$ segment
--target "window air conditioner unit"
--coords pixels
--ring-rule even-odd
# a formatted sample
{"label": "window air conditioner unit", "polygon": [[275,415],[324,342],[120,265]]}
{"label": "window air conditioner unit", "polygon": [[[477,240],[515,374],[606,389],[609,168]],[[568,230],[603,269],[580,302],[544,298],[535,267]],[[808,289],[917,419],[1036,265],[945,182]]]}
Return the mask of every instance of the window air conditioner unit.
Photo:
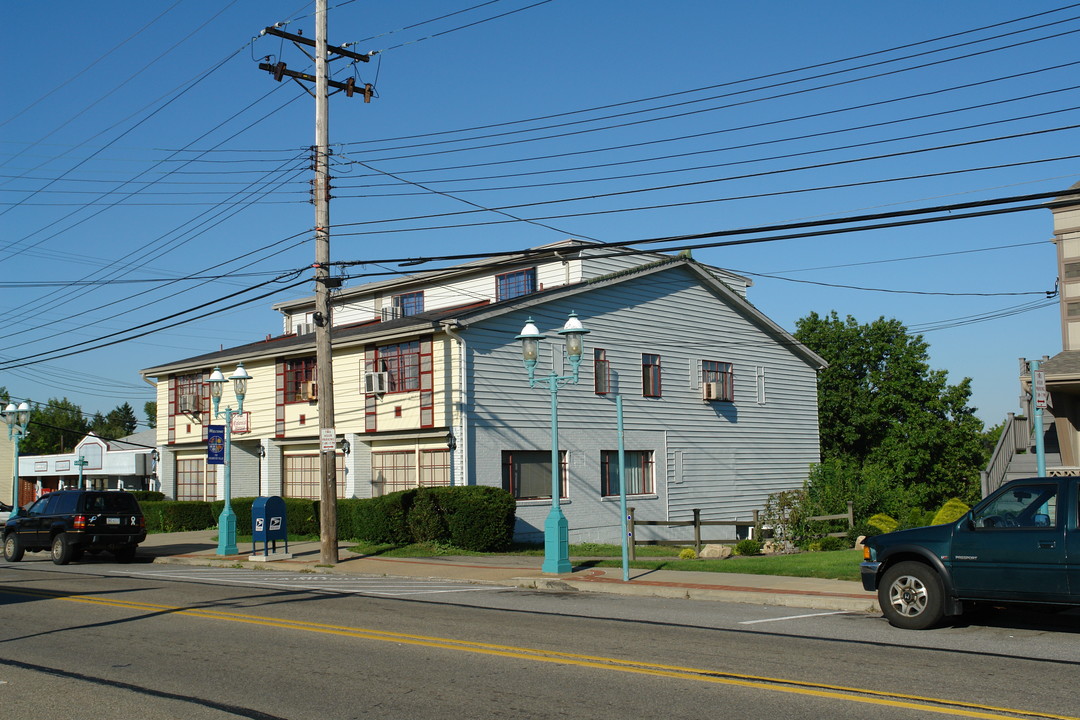
{"label": "window air conditioner unit", "polygon": [[368,372],[364,374],[364,394],[385,394],[388,390],[389,380],[387,372]]}
{"label": "window air conditioner unit", "polygon": [[703,401],[715,401],[720,399],[721,395],[721,384],[718,382],[706,382],[702,384],[703,394]]}
{"label": "window air conditioner unit", "polygon": [[182,413],[193,413],[198,412],[198,396],[195,394],[183,394],[179,396],[179,406],[178,411]]}
{"label": "window air conditioner unit", "polygon": [[311,380],[313,381],[305,381],[301,387],[301,399],[306,400],[316,400],[318,395],[318,386],[317,381]]}
{"label": "window air conditioner unit", "polygon": [[314,323],[295,323],[294,328],[295,334],[299,336],[309,334],[314,332]]}

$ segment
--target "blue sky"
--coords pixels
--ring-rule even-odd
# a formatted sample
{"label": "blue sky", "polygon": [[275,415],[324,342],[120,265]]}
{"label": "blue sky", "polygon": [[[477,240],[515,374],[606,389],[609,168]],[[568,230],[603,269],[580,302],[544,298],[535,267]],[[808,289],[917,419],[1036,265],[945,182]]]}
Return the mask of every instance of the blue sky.
{"label": "blue sky", "polygon": [[[518,0],[431,2],[330,0],[330,41],[377,53],[368,64],[333,63],[335,78],[374,83],[377,99],[330,98],[335,191],[331,209],[333,260],[365,262],[348,270],[354,284],[400,268],[392,259],[517,249],[574,237],[618,242],[891,211],[1061,190],[1080,179],[1075,151],[1080,119],[1076,74],[1080,5],[1041,2],[769,3]],[[313,38],[313,2],[186,0],[102,3],[9,3],[0,84],[0,298],[7,326],[0,381],[18,398],[67,397],[90,412],[154,399],[138,369],[282,332],[271,303],[312,293],[303,271],[312,261],[308,150],[314,139],[313,100],[294,82],[277,83],[256,65],[266,59],[310,72],[310,60],[289,42],[257,35],[270,24]],[[1057,280],[1048,210],[694,251],[695,258],[753,277],[750,300],[789,331],[809,311],[898,318],[930,342],[932,366],[974,381],[973,403],[989,425],[1017,407],[1017,358],[1053,355],[1061,349],[1056,305],[1045,300]],[[129,338],[193,316],[196,321]]]}

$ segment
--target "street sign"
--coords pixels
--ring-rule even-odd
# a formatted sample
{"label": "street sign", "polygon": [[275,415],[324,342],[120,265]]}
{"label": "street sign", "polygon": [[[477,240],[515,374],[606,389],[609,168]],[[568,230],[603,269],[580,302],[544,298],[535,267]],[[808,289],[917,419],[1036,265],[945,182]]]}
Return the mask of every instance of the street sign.
{"label": "street sign", "polygon": [[336,432],[334,428],[323,428],[321,431],[321,452],[332,452],[336,450],[337,443]]}
{"label": "street sign", "polygon": [[1034,392],[1036,408],[1041,409],[1046,409],[1049,405],[1049,394],[1046,387],[1046,383],[1045,372],[1039,370],[1034,373]]}

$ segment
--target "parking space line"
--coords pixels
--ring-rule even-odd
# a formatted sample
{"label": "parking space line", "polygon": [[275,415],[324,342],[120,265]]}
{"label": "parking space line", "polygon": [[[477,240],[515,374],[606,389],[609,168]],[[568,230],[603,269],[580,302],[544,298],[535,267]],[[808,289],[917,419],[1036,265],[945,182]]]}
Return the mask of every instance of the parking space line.
{"label": "parking space line", "polygon": [[810,614],[806,614],[763,619],[748,621],[741,621],[740,623],[745,625],[772,622],[787,620],[799,619],[844,614],[851,614],[847,611],[834,611],[828,612]]}

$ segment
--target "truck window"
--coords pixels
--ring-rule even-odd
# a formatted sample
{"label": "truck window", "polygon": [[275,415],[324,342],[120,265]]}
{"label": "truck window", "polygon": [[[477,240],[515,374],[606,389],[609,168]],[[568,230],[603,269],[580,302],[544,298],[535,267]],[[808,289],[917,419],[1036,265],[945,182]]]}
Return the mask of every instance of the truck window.
{"label": "truck window", "polygon": [[973,516],[974,524],[976,528],[1052,528],[1057,526],[1056,485],[1030,485],[1015,487],[993,499],[987,504],[977,509]]}

